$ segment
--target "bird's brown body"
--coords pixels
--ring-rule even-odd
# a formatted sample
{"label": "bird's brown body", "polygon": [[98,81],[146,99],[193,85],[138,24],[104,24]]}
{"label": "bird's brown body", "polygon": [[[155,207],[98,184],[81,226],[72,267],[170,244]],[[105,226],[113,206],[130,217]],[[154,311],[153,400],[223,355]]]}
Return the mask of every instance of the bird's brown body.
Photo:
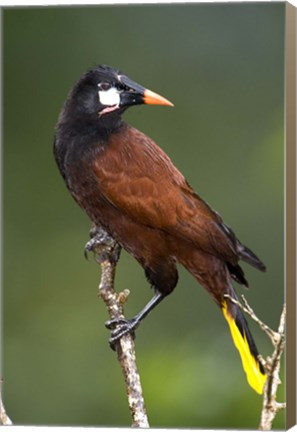
{"label": "bird's brown body", "polygon": [[110,138],[103,149],[99,147],[97,155],[96,149],[86,153],[79,162],[70,167],[71,191],[76,200],[96,225],[102,227],[145,268],[152,285],[165,294],[169,294],[174,288],[177,282],[176,261],[181,263],[198,279],[202,286],[212,287],[211,293],[218,304],[223,298],[224,291],[220,286],[228,284],[230,277],[225,269],[226,262],[236,266],[239,260],[239,256],[234,235],[228,237],[220,216],[200,199],[164,152],[148,136],[124,123]]}
{"label": "bird's brown body", "polygon": [[[178,281],[177,263],[182,264],[212,296],[218,306],[222,309],[231,329],[233,339],[241,338],[240,343],[247,344],[249,356],[254,359],[250,367],[257,376],[264,373],[257,359],[258,353],[243,316],[238,307],[223,296],[227,294],[236,298],[231,282],[232,278],[242,284],[248,285],[243,272],[238,263],[241,259],[261,270],[265,268],[259,259],[246,247],[242,245],[230,228],[225,225],[220,216],[207,205],[193,190],[169,158],[150,138],[122,121],[118,113],[120,105],[111,105],[87,116],[85,110],[81,113],[73,103],[78,94],[89,111],[89,99],[94,77],[86,75],[77,85],[70,95],[59,120],[55,143],[55,154],[58,165],[68,187],[76,201],[87,213],[95,226],[101,227],[141,264],[149,281],[160,297],[156,303],[172,292]],[[131,88],[125,93],[125,97],[131,97],[140,87],[132,82]],[[101,94],[103,90],[98,94],[104,101],[109,97],[114,97],[113,92]],[[261,393],[264,380],[252,386]],[[125,90],[129,79],[117,74],[120,82],[125,79]],[[234,325],[240,336],[233,336]],[[114,88],[120,89],[120,84],[114,84]],[[150,96],[159,96],[150,92]]]}

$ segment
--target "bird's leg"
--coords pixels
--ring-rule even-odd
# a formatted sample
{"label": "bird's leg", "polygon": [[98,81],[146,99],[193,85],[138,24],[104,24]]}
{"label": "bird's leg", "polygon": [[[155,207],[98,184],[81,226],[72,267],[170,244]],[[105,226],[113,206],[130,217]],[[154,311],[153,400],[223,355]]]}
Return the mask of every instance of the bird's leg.
{"label": "bird's leg", "polygon": [[105,325],[107,328],[112,330],[111,334],[111,338],[109,340],[110,346],[114,349],[115,344],[124,334],[129,333],[134,334],[135,329],[137,328],[142,320],[162,301],[165,295],[159,292],[157,292],[153,298],[149,301],[141,311],[130,320],[121,320],[116,319],[107,321]]}
{"label": "bird's leg", "polygon": [[99,227],[94,224],[91,228],[90,233],[91,238],[86,244],[84,248],[84,254],[87,259],[88,257],[88,253],[92,252],[95,254],[97,262],[103,262],[106,258],[106,254],[108,254],[110,258],[116,262],[118,261],[120,253],[120,247],[116,247],[116,241],[101,227]]}

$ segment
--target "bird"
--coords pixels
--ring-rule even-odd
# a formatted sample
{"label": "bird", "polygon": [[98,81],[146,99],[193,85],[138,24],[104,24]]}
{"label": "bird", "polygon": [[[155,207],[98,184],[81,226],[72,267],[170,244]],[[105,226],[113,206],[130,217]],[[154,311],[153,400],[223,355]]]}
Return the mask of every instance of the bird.
{"label": "bird", "polygon": [[266,379],[266,373],[246,320],[238,304],[232,280],[244,286],[249,286],[239,261],[244,261],[260,271],[266,271],[265,265],[247,246],[243,245],[229,226],[224,223],[219,213],[212,209],[193,189],[165,152],[149,137],[124,121],[122,117],[127,108],[143,104],[173,106],[170,101],[136,82],[118,69],[105,65],[98,65],[90,68],[79,78],[68,94],[57,121],[54,140],[54,156],[60,172],[73,198],[87,214],[98,233],[102,230],[113,239],[141,265],[148,281],[154,291],[154,295],[141,311],[130,320],[109,324],[109,329],[114,324],[111,341],[116,342],[126,333],[133,333],[143,319],[165,298],[173,291],[178,282],[177,264],[186,268],[209,294],[220,309],[229,327],[234,344],[240,354],[241,362],[249,384],[258,394],[262,394]]}

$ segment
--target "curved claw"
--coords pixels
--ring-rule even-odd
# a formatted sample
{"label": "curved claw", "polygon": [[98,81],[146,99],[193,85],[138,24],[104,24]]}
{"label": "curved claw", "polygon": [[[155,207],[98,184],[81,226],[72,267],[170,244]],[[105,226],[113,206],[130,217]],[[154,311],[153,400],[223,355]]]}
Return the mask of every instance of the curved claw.
{"label": "curved claw", "polygon": [[93,252],[95,252],[96,247],[98,247],[100,243],[98,241],[95,236],[94,238],[92,238],[85,244],[84,251],[84,255],[87,260],[88,258],[88,253]]}
{"label": "curved claw", "polygon": [[90,232],[91,239],[85,244],[84,251],[84,255],[87,260],[88,258],[88,253],[92,251],[95,255],[96,259],[99,263],[105,260],[108,255],[112,261],[117,262],[119,258],[120,254],[120,248],[115,241],[103,228],[93,227]]}
{"label": "curved claw", "polygon": [[105,322],[105,327],[110,330],[114,330],[115,329],[117,325],[124,325],[128,323],[128,320],[119,318],[114,318],[116,319],[112,319]]}
{"label": "curved claw", "polygon": [[135,339],[135,333],[134,331],[137,326],[137,321],[133,320],[118,319],[114,319],[106,322],[105,325],[109,329],[115,326],[117,327],[113,329],[111,333],[111,338],[109,339],[109,343],[110,347],[114,350],[116,350],[116,345],[119,341],[125,334],[130,333],[133,339]]}
{"label": "curved claw", "polygon": [[90,245],[89,246],[90,241],[89,241],[85,244],[84,251],[84,255],[85,259],[89,260],[87,259],[89,259],[88,253],[90,253],[91,252]]}

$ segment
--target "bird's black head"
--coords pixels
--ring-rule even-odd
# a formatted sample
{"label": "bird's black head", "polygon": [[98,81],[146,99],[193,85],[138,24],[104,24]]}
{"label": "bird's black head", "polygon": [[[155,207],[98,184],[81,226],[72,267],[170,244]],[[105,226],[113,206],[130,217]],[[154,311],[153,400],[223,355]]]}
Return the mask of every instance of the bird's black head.
{"label": "bird's black head", "polygon": [[172,106],[172,103],[161,96],[149,90],[133,81],[120,71],[104,65],[100,65],[90,70],[81,77],[70,93],[65,106],[65,110],[73,116],[78,116],[85,119],[87,118],[96,120],[101,119],[102,121],[115,119],[120,117],[124,110],[130,106],[141,104],[150,104],[167,105]]}

